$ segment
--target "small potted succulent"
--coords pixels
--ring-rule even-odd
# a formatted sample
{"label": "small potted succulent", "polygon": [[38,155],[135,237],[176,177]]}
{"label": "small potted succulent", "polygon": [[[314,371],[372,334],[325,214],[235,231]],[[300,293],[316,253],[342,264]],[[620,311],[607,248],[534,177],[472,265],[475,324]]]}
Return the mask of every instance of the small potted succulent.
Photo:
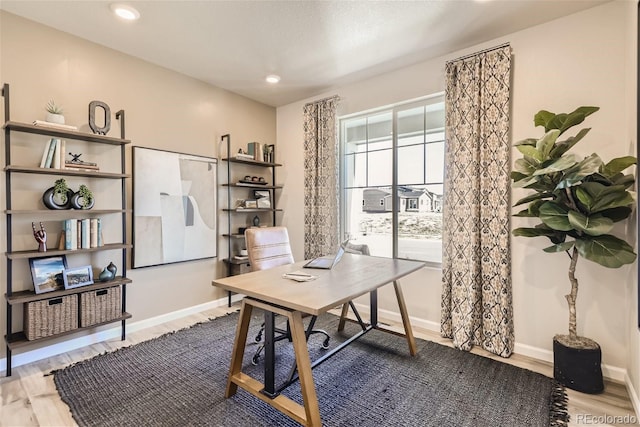
{"label": "small potted succulent", "polygon": [[44,204],[48,209],[55,210],[61,210],[70,209],[71,205],[71,199],[74,194],[73,190],[69,189],[65,179],[62,178],[55,181],[54,186],[45,191],[42,198]]}
{"label": "small potted succulent", "polygon": [[46,120],[47,122],[61,124],[65,124],[65,120],[62,107],[56,104],[54,100],[51,100],[47,103],[46,108],[47,113]]}
{"label": "small potted succulent", "polygon": [[71,199],[71,204],[74,209],[82,209],[87,210],[92,208],[95,203],[95,199],[91,190],[84,184],[79,186],[79,190],[75,193],[73,195]]}

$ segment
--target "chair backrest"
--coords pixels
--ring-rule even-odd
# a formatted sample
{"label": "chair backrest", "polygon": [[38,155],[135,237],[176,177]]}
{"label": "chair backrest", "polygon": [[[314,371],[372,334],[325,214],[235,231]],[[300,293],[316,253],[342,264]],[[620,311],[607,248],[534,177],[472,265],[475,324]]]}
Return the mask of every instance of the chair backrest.
{"label": "chair backrest", "polygon": [[252,271],[263,270],[282,265],[294,263],[294,259],[292,253],[287,229],[284,227],[268,227],[264,228],[250,228],[245,231],[245,242]]}
{"label": "chair backrest", "polygon": [[347,242],[344,246],[345,252],[349,253],[366,255],[370,255],[370,251],[369,248],[367,244],[353,244],[349,242]]}

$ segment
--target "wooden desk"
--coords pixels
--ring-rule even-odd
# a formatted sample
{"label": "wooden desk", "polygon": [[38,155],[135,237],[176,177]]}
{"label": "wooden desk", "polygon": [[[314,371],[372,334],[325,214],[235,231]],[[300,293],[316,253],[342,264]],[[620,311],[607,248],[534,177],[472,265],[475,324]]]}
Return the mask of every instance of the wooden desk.
{"label": "wooden desk", "polygon": [[[297,282],[281,277],[285,273],[301,269],[305,262],[214,280],[212,284],[225,290],[247,295],[243,300],[237,327],[225,397],[229,397],[235,394],[239,386],[305,426],[321,426],[320,411],[313,379],[302,317],[303,313],[316,316],[365,294],[370,293],[370,326],[355,337],[351,338],[348,343],[372,329],[383,329],[377,322],[377,288],[393,282],[410,354],[415,355],[417,350],[404,300],[398,279],[423,267],[424,263],[420,262],[349,254],[345,254],[340,262],[331,270],[306,269],[310,273],[319,277],[315,281]],[[273,314],[285,316],[289,321],[293,345],[304,406],[280,394],[273,385]],[[241,372],[251,314],[253,306],[265,310],[265,384]]]}

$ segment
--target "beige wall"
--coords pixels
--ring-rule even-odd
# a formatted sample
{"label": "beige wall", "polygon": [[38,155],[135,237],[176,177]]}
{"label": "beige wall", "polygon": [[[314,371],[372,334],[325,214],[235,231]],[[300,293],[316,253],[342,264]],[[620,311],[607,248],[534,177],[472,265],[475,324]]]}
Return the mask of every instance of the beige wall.
{"label": "beige wall", "polygon": [[[630,54],[626,40],[633,31],[627,15],[635,12],[635,3],[617,1],[513,34],[472,48],[327,92],[316,98],[337,94],[341,96],[340,114],[347,114],[444,91],[444,65],[447,60],[508,41],[513,47],[512,126],[513,141],[541,135],[541,129],[533,127],[533,115],[542,108],[557,112],[567,112],[581,105],[597,105],[602,109],[587,122],[594,129],[575,149],[584,156],[596,151],[605,159],[634,153],[635,139],[630,121],[636,121],[629,96],[634,96],[635,90],[629,83],[635,76],[626,56]],[[567,276],[568,258],[561,254],[547,254],[541,251],[549,243],[540,239],[512,238],[514,308],[517,350],[550,359],[552,339],[555,333],[567,333],[568,313],[564,297],[569,288]],[[599,341],[603,348],[603,362],[613,367],[628,368],[630,363],[629,334],[634,324],[628,311],[635,311],[635,300],[628,303],[638,285],[634,266],[611,270],[580,259],[577,275],[581,286],[578,301],[578,332]],[[277,128],[280,153],[286,152],[283,196],[284,222],[291,232],[295,257],[300,258],[303,252],[303,216],[298,207],[303,196],[302,176],[303,106],[310,99],[277,108]],[[404,280],[404,289],[410,315],[432,326],[440,323],[440,271],[425,268]],[[396,310],[391,297],[382,301],[384,308]],[[512,227],[526,226],[526,220],[515,218]],[[614,231],[623,237],[627,232],[623,226]],[[514,200],[521,197],[524,192],[513,193]],[[609,375],[622,375],[620,370]]]}
{"label": "beige wall", "polygon": [[[275,109],[209,85],[202,82],[4,12],[0,12],[0,78],[11,86],[11,119],[24,122],[44,118],[44,106],[49,99],[54,99],[65,108],[66,122],[87,129],[88,105],[91,100],[101,100],[107,103],[113,112],[123,108],[126,112],[126,136],[134,145],[214,157],[218,155],[218,142],[223,134],[230,133],[236,147],[250,141],[275,143]],[[224,275],[224,267],[218,258],[128,271],[128,276],[134,281],[127,289],[127,306],[136,321],[209,302],[226,295],[210,286],[212,278]],[[21,193],[16,197],[38,197],[56,178],[26,175],[21,177],[34,182],[34,193],[27,196]],[[35,143],[19,149],[22,155],[40,159],[41,146],[47,138],[41,137]],[[119,260],[119,254],[113,252],[85,260],[97,266],[106,265],[110,259]],[[29,226],[13,231],[25,245],[33,242]],[[21,286],[29,287],[28,266],[15,263],[16,275],[27,276]],[[5,221],[0,221],[0,253],[5,251]],[[119,136],[117,121],[112,117],[110,136]],[[3,332],[5,327],[5,304],[1,304],[0,322]],[[0,281],[5,282],[6,262],[0,262]],[[131,147],[127,146],[127,170],[131,173]],[[225,255],[225,240],[218,241],[218,254]],[[70,263],[86,262],[81,258],[69,258]],[[4,174],[0,174],[0,187],[4,188]],[[55,220],[49,227],[53,234],[56,224]],[[21,323],[19,309],[15,322]],[[97,194],[98,200],[109,195]],[[4,165],[4,149],[1,160]]]}

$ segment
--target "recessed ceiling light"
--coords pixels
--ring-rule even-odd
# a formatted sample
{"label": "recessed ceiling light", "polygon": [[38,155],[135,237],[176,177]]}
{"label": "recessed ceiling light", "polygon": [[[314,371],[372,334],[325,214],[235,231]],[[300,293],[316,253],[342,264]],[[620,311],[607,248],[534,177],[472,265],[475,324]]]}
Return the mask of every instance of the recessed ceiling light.
{"label": "recessed ceiling light", "polygon": [[279,82],[280,80],[280,76],[276,75],[268,75],[265,80],[269,83],[274,84]]}
{"label": "recessed ceiling light", "polygon": [[136,9],[131,6],[123,4],[111,4],[109,9],[118,16],[123,19],[131,21],[139,19],[140,13]]}

